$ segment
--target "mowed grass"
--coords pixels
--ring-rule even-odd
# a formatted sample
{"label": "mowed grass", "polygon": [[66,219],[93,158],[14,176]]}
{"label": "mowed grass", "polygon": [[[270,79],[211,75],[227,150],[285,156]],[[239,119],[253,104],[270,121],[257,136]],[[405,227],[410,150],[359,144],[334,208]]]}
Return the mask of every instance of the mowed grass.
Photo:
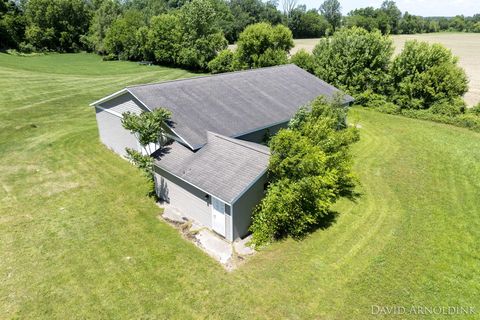
{"label": "mowed grass", "polygon": [[[465,95],[465,101],[470,105],[474,105],[480,102],[480,61],[479,57],[480,47],[480,33],[445,33],[416,34],[412,35],[391,35],[395,48],[395,54],[398,54],[403,48],[405,41],[412,40],[425,41],[431,43],[440,43],[448,48],[452,50],[453,54],[459,57],[459,64],[466,72],[469,79],[469,90]],[[297,39],[291,53],[294,53],[301,49],[311,52],[320,39]]]}
{"label": "mowed grass", "polygon": [[361,181],[361,197],[355,202],[343,200],[335,207],[339,217],[330,228],[317,231],[302,241],[289,240],[274,244],[257,254],[236,271],[229,273],[195,246],[182,238],[177,231],[157,218],[160,210],[147,195],[148,187],[139,171],[104,147],[98,140],[94,111],[87,104],[128,84],[192,76],[185,71],[123,62],[101,62],[96,56],[79,54],[30,57],[0,56],[0,318],[92,319],[178,318],[364,319],[371,318],[371,305],[473,306],[480,313],[480,134],[459,128],[356,109],[352,110],[349,120],[360,124],[362,140],[354,147],[356,171]]}

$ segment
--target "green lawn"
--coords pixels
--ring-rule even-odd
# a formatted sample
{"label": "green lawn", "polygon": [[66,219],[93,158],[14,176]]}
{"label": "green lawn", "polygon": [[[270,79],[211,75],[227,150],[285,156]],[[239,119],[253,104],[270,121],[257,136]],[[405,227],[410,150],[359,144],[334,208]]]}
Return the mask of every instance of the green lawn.
{"label": "green lawn", "polygon": [[371,317],[371,305],[474,306],[480,315],[480,134],[449,126],[354,109],[349,119],[361,123],[361,142],[355,146],[356,171],[361,181],[361,198],[355,203],[344,200],[337,205],[338,219],[330,228],[316,232],[301,242],[289,240],[272,245],[258,254],[236,271],[229,273],[192,244],[182,239],[178,232],[157,218],[160,209],[146,195],[148,188],[140,172],[99,143],[94,114],[88,103],[129,84],[191,76],[186,71],[122,62],[101,62],[97,56],[84,54],[20,57],[0,55],[0,318],[43,318],[47,319],[96,318],[132,319],[139,318],[283,318],[362,319]]}

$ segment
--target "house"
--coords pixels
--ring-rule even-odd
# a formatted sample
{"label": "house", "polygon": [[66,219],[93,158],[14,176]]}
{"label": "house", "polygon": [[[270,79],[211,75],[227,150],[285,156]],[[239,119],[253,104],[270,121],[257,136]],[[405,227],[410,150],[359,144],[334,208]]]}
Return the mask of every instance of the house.
{"label": "house", "polygon": [[[91,104],[95,107],[100,139],[107,147],[124,156],[126,147],[145,152],[133,135],[121,126],[122,113],[128,111],[136,113],[148,112],[161,107],[169,109],[172,113],[172,120],[165,124],[166,132],[162,148],[154,145],[156,159],[154,164],[156,189],[158,196],[189,218],[212,229],[220,235],[231,241],[245,236],[248,232],[252,211],[264,195],[269,154],[268,147],[262,144],[268,136],[273,134],[286,125],[299,108],[321,95],[331,98],[339,94],[339,90],[293,64],[279,66],[128,87]],[[351,96],[344,96],[343,100],[346,105],[354,100]]]}

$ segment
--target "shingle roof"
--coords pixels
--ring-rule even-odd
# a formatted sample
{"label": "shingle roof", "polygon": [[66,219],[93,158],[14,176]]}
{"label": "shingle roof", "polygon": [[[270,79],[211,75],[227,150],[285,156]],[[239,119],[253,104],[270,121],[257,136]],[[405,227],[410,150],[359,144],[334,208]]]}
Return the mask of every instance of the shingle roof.
{"label": "shingle roof", "polygon": [[161,155],[154,161],[156,166],[180,178],[214,196],[230,204],[240,195],[261,175],[266,172],[270,155],[268,147],[258,144],[228,137],[214,133],[208,132],[206,145],[196,152],[192,151],[178,142],[174,142],[163,151]]}
{"label": "shingle roof", "polygon": [[[128,87],[127,90],[150,109],[164,107],[172,111],[172,128],[180,136],[194,149],[199,149],[207,140],[206,131],[217,132],[226,136],[235,137],[276,124],[288,121],[298,109],[320,95],[333,97],[339,90],[293,64],[273,67],[249,70],[159,83]],[[345,95],[344,102],[352,102],[353,98]]]}

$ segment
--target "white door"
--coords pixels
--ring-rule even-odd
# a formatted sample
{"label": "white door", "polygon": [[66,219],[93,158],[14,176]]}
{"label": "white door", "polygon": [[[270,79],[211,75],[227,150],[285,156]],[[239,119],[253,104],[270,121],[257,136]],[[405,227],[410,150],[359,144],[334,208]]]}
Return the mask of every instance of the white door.
{"label": "white door", "polygon": [[225,236],[225,203],[218,199],[214,197],[210,197],[212,198],[212,227],[214,231],[223,236]]}

